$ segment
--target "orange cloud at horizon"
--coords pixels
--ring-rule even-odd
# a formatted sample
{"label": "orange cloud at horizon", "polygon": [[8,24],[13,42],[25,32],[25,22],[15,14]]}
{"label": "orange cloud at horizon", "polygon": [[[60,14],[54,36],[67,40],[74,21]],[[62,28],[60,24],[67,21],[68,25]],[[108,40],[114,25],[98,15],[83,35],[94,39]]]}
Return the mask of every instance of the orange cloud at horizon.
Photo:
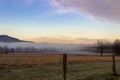
{"label": "orange cloud at horizon", "polygon": [[61,38],[47,37],[39,37],[41,38],[30,39],[30,40],[35,42],[39,42],[42,43],[40,42],[45,43],[58,43],[71,44],[69,43],[76,44],[92,44],[96,42],[96,39],[80,38]]}

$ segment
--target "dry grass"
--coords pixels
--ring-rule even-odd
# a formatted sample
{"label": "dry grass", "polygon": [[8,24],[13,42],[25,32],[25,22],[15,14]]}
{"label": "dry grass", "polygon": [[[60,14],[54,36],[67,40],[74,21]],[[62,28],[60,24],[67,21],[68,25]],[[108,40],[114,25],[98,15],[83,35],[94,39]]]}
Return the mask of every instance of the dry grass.
{"label": "dry grass", "polygon": [[[55,54],[35,54],[36,55],[28,54],[9,54],[7,55],[0,55],[0,80],[63,80],[62,76],[63,74],[62,65],[58,65],[58,64],[62,64],[62,55],[58,54],[55,55]],[[69,65],[67,67],[67,76],[68,80],[120,80],[120,76],[114,76],[112,74],[112,60],[111,56],[106,56],[106,55],[102,57],[97,55],[68,55],[68,61]],[[120,58],[118,55],[116,58],[117,62],[117,67],[116,65],[118,75],[120,74]],[[48,65],[43,65],[46,64]],[[54,65],[51,65],[52,64]]]}
{"label": "dry grass", "polygon": [[[36,64],[34,65],[41,64],[61,64],[62,62],[62,55],[58,54],[5,54],[7,55],[3,54],[5,55],[0,55],[0,65],[6,64],[9,65],[22,65],[26,64],[30,65],[33,64],[31,65]],[[96,55],[68,55],[68,62],[69,64],[73,63],[77,63],[87,61],[87,62],[94,61],[111,61],[111,59],[112,61],[111,56],[103,56],[103,57]],[[118,55],[116,58],[117,61],[120,61],[120,57]]]}

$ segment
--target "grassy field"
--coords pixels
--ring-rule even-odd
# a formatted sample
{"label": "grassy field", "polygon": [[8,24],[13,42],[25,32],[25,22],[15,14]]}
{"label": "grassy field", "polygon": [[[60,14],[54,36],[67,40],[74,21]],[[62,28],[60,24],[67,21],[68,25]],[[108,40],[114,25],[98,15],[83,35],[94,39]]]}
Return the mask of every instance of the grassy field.
{"label": "grassy field", "polygon": [[[63,80],[62,77],[62,55],[42,55],[27,55],[21,54],[23,55],[17,54],[10,54],[8,55],[0,55],[0,80]],[[119,77],[120,71],[120,57],[117,56],[116,59],[117,63],[117,70],[118,76],[115,76],[115,78],[112,74],[112,60],[111,56],[102,56],[104,57],[99,56],[91,55],[93,56],[87,55],[68,55],[68,69],[67,80],[120,80],[120,75]]]}

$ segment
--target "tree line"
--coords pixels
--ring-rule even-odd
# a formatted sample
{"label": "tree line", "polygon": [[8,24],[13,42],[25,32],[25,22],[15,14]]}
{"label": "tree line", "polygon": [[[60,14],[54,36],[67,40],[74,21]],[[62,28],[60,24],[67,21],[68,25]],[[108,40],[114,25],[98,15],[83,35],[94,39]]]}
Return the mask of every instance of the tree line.
{"label": "tree line", "polygon": [[96,44],[98,45],[96,47],[98,54],[99,52],[102,57],[103,55],[103,54],[107,53],[116,55],[120,55],[120,40],[118,39],[116,39],[113,43],[109,42],[106,40],[98,40]]}
{"label": "tree line", "polygon": [[53,52],[53,53],[60,52],[56,49],[50,48],[40,48],[40,49],[32,47],[26,47],[24,48],[22,47],[10,48],[6,46],[4,47],[0,47],[0,54],[4,54],[15,53],[46,53],[50,52],[48,53]]}
{"label": "tree line", "polygon": [[98,40],[97,43],[97,47],[96,47],[98,52],[99,52],[102,57],[103,55],[103,54],[107,52],[111,53],[112,57],[112,67],[113,75],[116,76],[117,75],[116,68],[116,63],[115,56],[120,56],[120,40],[118,39],[116,39],[113,43],[107,42],[109,41],[102,40]]}

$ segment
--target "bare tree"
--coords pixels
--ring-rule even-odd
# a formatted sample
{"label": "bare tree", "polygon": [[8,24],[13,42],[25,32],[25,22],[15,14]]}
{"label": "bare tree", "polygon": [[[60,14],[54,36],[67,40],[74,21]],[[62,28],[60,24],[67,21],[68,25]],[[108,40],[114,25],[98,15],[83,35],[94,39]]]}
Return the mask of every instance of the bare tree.
{"label": "bare tree", "polygon": [[97,52],[100,52],[101,56],[103,55],[105,48],[107,44],[107,41],[105,40],[98,40],[96,44],[97,44]]}
{"label": "bare tree", "polygon": [[0,47],[0,53],[4,53],[4,48],[2,47]]}
{"label": "bare tree", "polygon": [[118,39],[116,39],[113,44],[112,47],[112,64],[113,62],[112,66],[113,74],[115,77],[117,75],[116,68],[116,62],[115,57],[116,55],[120,55],[120,40]]}
{"label": "bare tree", "polygon": [[116,39],[113,44],[112,50],[115,55],[120,55],[120,40],[118,39]]}

